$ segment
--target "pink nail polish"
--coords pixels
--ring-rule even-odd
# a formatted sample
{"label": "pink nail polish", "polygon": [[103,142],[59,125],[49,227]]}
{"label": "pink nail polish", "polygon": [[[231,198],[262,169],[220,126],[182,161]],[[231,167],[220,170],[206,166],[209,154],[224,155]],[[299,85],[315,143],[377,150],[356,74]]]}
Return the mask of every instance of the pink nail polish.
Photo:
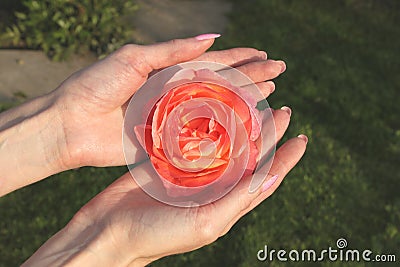
{"label": "pink nail polish", "polygon": [[221,36],[221,34],[213,33],[209,33],[207,34],[202,34],[195,37],[195,39],[200,40],[198,41],[213,39],[217,38]]}
{"label": "pink nail polish", "polygon": [[285,106],[284,106],[280,108],[282,109],[280,110],[283,110],[289,114],[290,117],[292,113],[292,111],[289,107]]}
{"label": "pink nail polish", "polygon": [[304,140],[307,145],[308,141],[308,137],[306,135],[302,134],[301,134],[296,137],[300,138]]}
{"label": "pink nail polish", "polygon": [[278,179],[278,175],[274,175],[274,176],[269,179],[270,180],[265,181],[263,185],[262,186],[262,192],[264,192],[270,188],[277,180]]}

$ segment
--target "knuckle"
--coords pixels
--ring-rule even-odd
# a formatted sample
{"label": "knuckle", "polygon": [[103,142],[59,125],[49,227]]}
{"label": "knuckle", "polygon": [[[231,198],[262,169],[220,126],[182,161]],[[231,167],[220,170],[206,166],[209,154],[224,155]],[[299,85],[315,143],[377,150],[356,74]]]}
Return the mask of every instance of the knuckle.
{"label": "knuckle", "polygon": [[198,211],[196,215],[195,226],[195,231],[199,240],[198,241],[203,244],[208,244],[213,242],[219,237],[217,227],[214,221],[209,215],[207,212]]}
{"label": "knuckle", "polygon": [[127,75],[137,74],[142,77],[146,77],[151,70],[150,66],[146,63],[146,59],[145,54],[142,48],[142,46],[138,45],[130,44],[126,44],[116,51],[114,55],[114,60],[120,65],[122,72]]}
{"label": "knuckle", "polygon": [[289,169],[288,164],[279,157],[275,157],[274,160],[273,165],[276,169],[275,173],[282,173],[285,175],[289,172],[290,168]]}
{"label": "knuckle", "polygon": [[114,52],[113,51],[112,57],[117,60],[125,60],[129,61],[136,58],[138,53],[141,49],[141,46],[133,44],[126,44],[124,45]]}
{"label": "knuckle", "polygon": [[171,60],[175,62],[179,62],[182,61],[183,57],[183,54],[180,48],[182,47],[182,40],[178,39],[174,39],[167,42],[167,47],[169,47],[168,52],[168,56]]}
{"label": "knuckle", "polygon": [[246,211],[250,206],[253,200],[254,199],[249,196],[252,196],[248,193],[248,189],[247,187],[245,188],[240,190],[239,195],[237,198],[238,200],[238,205],[240,212]]}

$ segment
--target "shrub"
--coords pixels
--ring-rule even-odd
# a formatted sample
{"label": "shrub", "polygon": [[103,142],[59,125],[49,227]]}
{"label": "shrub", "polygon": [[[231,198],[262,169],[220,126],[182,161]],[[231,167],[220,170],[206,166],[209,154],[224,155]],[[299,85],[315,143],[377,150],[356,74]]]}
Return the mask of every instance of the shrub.
{"label": "shrub", "polygon": [[60,60],[65,59],[70,53],[92,51],[99,56],[111,52],[127,41],[129,33],[128,29],[121,19],[127,11],[132,12],[138,7],[132,1],[116,0],[43,0],[40,1],[22,0],[26,11],[14,13],[17,18],[17,23],[7,29],[6,35],[12,42],[14,46],[22,46],[27,48],[44,50],[49,57],[55,60]]}

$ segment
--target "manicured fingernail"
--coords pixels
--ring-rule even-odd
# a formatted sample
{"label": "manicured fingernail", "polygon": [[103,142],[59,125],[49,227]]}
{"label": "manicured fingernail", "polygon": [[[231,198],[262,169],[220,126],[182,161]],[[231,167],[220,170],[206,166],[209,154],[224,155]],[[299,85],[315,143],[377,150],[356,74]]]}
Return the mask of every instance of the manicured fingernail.
{"label": "manicured fingernail", "polygon": [[198,41],[213,39],[217,38],[221,36],[221,34],[213,33],[209,33],[207,34],[202,34],[195,37],[195,39],[200,40]]}
{"label": "manicured fingernail", "polygon": [[300,138],[304,140],[307,145],[308,141],[308,137],[306,135],[302,134],[298,135],[298,138]]}
{"label": "manicured fingernail", "polygon": [[289,114],[290,117],[292,112],[293,111],[289,108],[290,107],[285,106],[281,107],[281,110],[283,110]]}
{"label": "manicured fingernail", "polygon": [[278,179],[278,175],[274,175],[274,176],[269,179],[270,180],[265,181],[263,185],[262,186],[262,192],[264,192],[270,188],[276,181]]}
{"label": "manicured fingernail", "polygon": [[283,61],[280,60],[278,61],[281,65],[281,73],[283,73],[286,69],[286,63]]}

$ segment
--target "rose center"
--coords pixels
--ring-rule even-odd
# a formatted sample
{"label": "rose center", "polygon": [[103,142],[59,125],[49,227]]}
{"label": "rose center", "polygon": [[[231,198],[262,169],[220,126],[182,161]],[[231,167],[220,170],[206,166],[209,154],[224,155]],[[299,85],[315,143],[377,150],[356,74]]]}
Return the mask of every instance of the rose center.
{"label": "rose center", "polygon": [[182,129],[179,135],[179,145],[183,158],[190,161],[195,161],[202,157],[204,157],[212,159],[217,157],[218,146],[220,139],[221,133],[219,132],[221,129],[224,130],[219,124],[212,119],[206,118],[196,118],[185,124]]}

